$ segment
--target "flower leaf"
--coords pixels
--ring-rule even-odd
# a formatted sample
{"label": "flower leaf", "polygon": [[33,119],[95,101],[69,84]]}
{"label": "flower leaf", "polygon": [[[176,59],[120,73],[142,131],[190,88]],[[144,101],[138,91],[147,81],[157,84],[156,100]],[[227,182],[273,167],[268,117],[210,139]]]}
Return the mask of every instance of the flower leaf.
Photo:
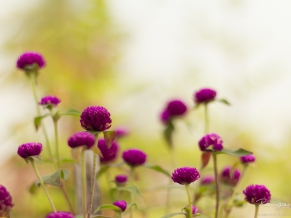
{"label": "flower leaf", "polygon": [[174,213],[168,214],[161,217],[162,218],[168,218],[178,215],[182,215],[182,214],[186,216],[188,215],[184,212],[176,212]]}
{"label": "flower leaf", "polygon": [[97,179],[111,167],[107,165],[104,166],[103,165],[97,173],[96,178]]}
{"label": "flower leaf", "polygon": [[173,147],[172,135],[175,128],[174,127],[173,123],[171,122],[170,122],[165,129],[163,135],[164,133],[164,137],[170,149],[171,148]]}
{"label": "flower leaf", "polygon": [[122,191],[127,191],[132,193],[138,196],[141,196],[141,194],[139,190],[135,185],[131,185],[131,186],[122,187],[118,187],[117,190]]}
{"label": "flower leaf", "polygon": [[46,115],[35,117],[34,120],[34,125],[36,130],[38,130],[41,124],[42,119],[50,115],[51,114],[44,114]]}
{"label": "flower leaf", "polygon": [[105,205],[101,205],[93,212],[95,213],[101,210],[105,209],[109,209],[117,212],[121,212],[122,210],[118,207],[114,205],[110,204],[103,204]]}
{"label": "flower leaf", "polygon": [[65,115],[74,116],[80,117],[81,113],[80,111],[73,109],[71,109],[65,112],[60,113],[59,115],[61,116]]}
{"label": "flower leaf", "polygon": [[214,153],[217,154],[227,154],[232,156],[241,157],[239,156],[244,156],[248,155],[253,154],[253,153],[244,149],[240,148],[236,150],[233,150],[224,148],[220,151]]}
{"label": "flower leaf", "polygon": [[203,152],[201,155],[201,169],[205,168],[208,164],[210,160],[211,156],[211,152]]}
{"label": "flower leaf", "polygon": [[169,177],[171,177],[171,174],[167,171],[161,167],[157,165],[153,165],[145,164],[147,165],[143,165],[144,167],[157,171],[155,172],[159,172]]}
{"label": "flower leaf", "polygon": [[[54,186],[60,186],[61,184],[61,179],[65,179],[64,180],[68,179],[69,175],[69,171],[68,170],[60,169],[59,170],[51,174],[43,176],[42,179],[45,184],[48,184]],[[40,186],[40,183],[38,179],[35,183],[36,186]]]}
{"label": "flower leaf", "polygon": [[103,133],[107,148],[109,149],[111,146],[116,137],[116,132],[114,131],[104,131]]}
{"label": "flower leaf", "polygon": [[41,165],[42,161],[42,160],[40,155],[34,155],[36,156],[31,156],[28,158],[27,159],[31,158],[38,163],[40,163]]}
{"label": "flower leaf", "polygon": [[220,102],[226,105],[231,106],[231,104],[225,99],[219,99],[218,102]]}
{"label": "flower leaf", "polygon": [[95,145],[93,146],[88,150],[91,150],[96,154],[102,157],[103,157],[103,156],[99,148]]}
{"label": "flower leaf", "polygon": [[127,205],[127,209],[129,209],[131,207],[135,206],[135,208],[139,208],[138,207],[137,203],[131,203]]}

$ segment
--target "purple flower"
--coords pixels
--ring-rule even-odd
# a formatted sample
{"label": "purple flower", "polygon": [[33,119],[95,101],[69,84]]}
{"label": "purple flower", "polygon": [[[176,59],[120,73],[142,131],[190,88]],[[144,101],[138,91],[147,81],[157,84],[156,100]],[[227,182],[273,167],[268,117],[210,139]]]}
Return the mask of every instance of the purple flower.
{"label": "purple flower", "polygon": [[176,183],[178,183],[182,185],[189,184],[199,179],[200,178],[200,174],[199,173],[196,169],[196,168],[187,167],[183,167],[175,170],[172,174],[172,180]]}
{"label": "purple flower", "polygon": [[122,157],[125,162],[132,167],[137,167],[135,166],[143,165],[146,161],[147,156],[143,151],[136,149],[130,149],[123,152]]}
{"label": "purple flower", "polygon": [[201,178],[201,185],[208,185],[214,183],[214,177],[212,176],[203,176],[205,177]]}
{"label": "purple flower", "polygon": [[40,154],[42,150],[42,144],[40,143],[32,142],[28,142],[30,143],[21,144],[23,145],[19,146],[18,151],[18,155],[23,158],[25,159],[31,157],[31,156],[35,156]]}
{"label": "purple flower", "polygon": [[247,164],[245,163],[250,163],[255,162],[256,159],[254,155],[252,154],[245,156],[241,156],[240,159],[242,163]]}
{"label": "purple flower", "polygon": [[169,112],[166,110],[165,110],[160,114],[160,118],[163,123],[167,124],[170,120],[171,117],[170,116]]}
{"label": "purple flower", "polygon": [[263,185],[251,185],[247,187],[243,192],[245,196],[245,200],[251,204],[265,204],[270,202],[271,198],[271,194],[269,190]]}
{"label": "purple flower", "polygon": [[56,107],[61,101],[60,99],[54,96],[46,96],[44,97],[40,100],[39,105],[46,106],[52,106]]}
{"label": "purple flower", "polygon": [[124,185],[127,181],[128,178],[127,175],[119,174],[121,175],[117,175],[115,178],[115,182],[119,185]]}
{"label": "purple flower", "polygon": [[19,57],[17,61],[17,68],[24,70],[31,67],[35,64],[39,65],[38,66],[38,68],[43,68],[46,64],[46,63],[42,55],[38,53],[34,52],[26,52]]}
{"label": "purple flower", "polygon": [[213,145],[213,150],[218,151],[222,150],[223,148],[223,142],[220,136],[214,133],[210,133],[212,134],[208,134],[201,138],[199,142],[199,146],[201,151],[206,151],[209,149],[205,149],[208,147],[212,145]]}
{"label": "purple flower", "polygon": [[[194,215],[198,213],[199,211],[196,206],[192,206],[192,215]],[[188,215],[189,207],[189,206],[188,206],[183,209],[185,213],[186,212]]]}
{"label": "purple flower", "polygon": [[184,103],[180,100],[173,100],[168,102],[166,107],[163,111],[160,116],[162,122],[166,123],[172,118],[177,116],[181,116],[185,114],[187,111],[187,107],[185,103]]}
{"label": "purple flower", "polygon": [[12,198],[10,194],[4,186],[0,185],[0,217],[8,217],[13,206],[14,206],[12,202]]}
{"label": "purple flower", "polygon": [[74,215],[68,212],[51,212],[53,213],[49,213],[46,217],[47,218],[74,218]]}
{"label": "purple flower", "polygon": [[127,207],[127,203],[126,202],[122,200],[119,200],[115,202],[112,204],[118,207],[123,211],[125,211]]}
{"label": "purple flower", "polygon": [[195,98],[195,102],[198,104],[205,103],[207,103],[215,99],[216,95],[216,91],[208,88],[203,88],[205,89],[202,89],[196,92],[194,98]]}
{"label": "purple flower", "polygon": [[129,131],[124,127],[120,127],[115,129],[117,139],[118,138],[120,138],[128,135],[129,133]]}
{"label": "purple flower", "polygon": [[104,164],[114,160],[118,157],[117,156],[119,150],[119,146],[117,142],[115,141],[114,141],[109,149],[108,148],[104,139],[99,139],[98,142],[98,148],[99,148],[101,152],[103,157],[100,157],[100,162]]}
{"label": "purple flower", "polygon": [[220,177],[221,181],[229,185],[236,186],[240,178],[241,174],[237,169],[230,169],[232,168],[228,166],[224,168],[221,173]]}
{"label": "purple flower", "polygon": [[96,131],[101,132],[106,130],[110,128],[112,120],[110,118],[110,114],[107,110],[106,108],[99,106],[92,106],[88,107],[82,112],[80,122],[82,127],[88,131]]}
{"label": "purple flower", "polygon": [[69,147],[74,148],[81,146],[87,146],[87,149],[89,149],[94,145],[95,141],[95,136],[93,134],[86,132],[78,132],[69,137],[68,142]]}

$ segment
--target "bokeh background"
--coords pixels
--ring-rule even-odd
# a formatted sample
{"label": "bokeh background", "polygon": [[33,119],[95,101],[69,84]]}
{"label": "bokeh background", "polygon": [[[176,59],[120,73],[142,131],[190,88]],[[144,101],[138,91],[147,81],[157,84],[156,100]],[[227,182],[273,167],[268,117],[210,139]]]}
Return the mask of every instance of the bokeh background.
{"label": "bokeh background", "polygon": [[[210,106],[211,132],[215,132],[222,136],[225,146],[235,148],[241,147],[253,151],[257,158],[256,167],[250,169],[240,189],[243,190],[248,184],[264,184],[271,190],[272,196],[291,203],[290,144],[291,122],[290,110],[291,76],[291,43],[290,16],[291,2],[287,0],[276,1],[268,0],[209,0],[205,1],[175,0],[121,0],[117,1],[109,0],[33,0],[29,1],[12,0],[0,2],[0,83],[1,119],[0,134],[1,139],[0,150],[0,183],[8,188],[12,195],[15,205],[11,217],[36,218],[44,217],[50,209],[42,192],[32,195],[28,192],[28,187],[35,179],[32,169],[16,156],[17,147],[21,144],[30,141],[44,141],[41,132],[35,133],[33,119],[36,113],[30,84],[24,73],[16,69],[15,64],[19,55],[26,51],[36,51],[43,54],[47,62],[47,67],[42,70],[38,82],[38,96],[55,95],[61,98],[60,110],[65,110],[73,108],[81,111],[86,107],[92,105],[102,105],[112,113],[113,128],[123,126],[129,129],[130,134],[120,142],[122,150],[129,148],[139,148],[148,153],[148,162],[158,164],[172,172],[169,151],[162,136],[163,126],[158,117],[168,100],[179,98],[187,103],[189,109],[194,106],[193,93],[203,87],[209,87],[218,91],[218,97],[225,98],[231,103],[231,107],[216,103]],[[174,137],[176,167],[189,166],[198,167],[200,162],[197,142],[203,135],[203,109],[189,111],[182,121],[178,121]],[[143,191],[142,209],[146,214],[136,213],[135,217],[157,218],[164,214],[166,191],[154,188],[168,184],[168,179],[157,173],[142,168],[139,173],[139,185]],[[64,117],[60,122],[60,128],[62,156],[70,159],[70,150],[66,144],[67,139],[74,131],[81,131],[78,118]],[[179,211],[185,206],[186,194],[184,190],[177,189],[173,192],[171,212]],[[231,217],[236,218],[252,217],[255,208],[246,204],[243,208],[233,210]],[[274,213],[278,216],[291,217],[291,210],[261,207],[261,213]],[[66,205],[54,187],[50,189],[56,204],[66,210]],[[235,163],[237,159],[219,155],[219,168]],[[100,185],[105,194],[108,189],[106,180],[102,176]],[[45,164],[39,167],[43,174],[50,172],[50,167]],[[52,123],[47,119],[45,123],[49,129],[53,141]],[[104,194],[104,203],[110,203],[108,197]],[[69,187],[72,199],[74,198],[73,187]],[[214,204],[211,199],[203,204]],[[213,169],[210,164],[208,174]]]}

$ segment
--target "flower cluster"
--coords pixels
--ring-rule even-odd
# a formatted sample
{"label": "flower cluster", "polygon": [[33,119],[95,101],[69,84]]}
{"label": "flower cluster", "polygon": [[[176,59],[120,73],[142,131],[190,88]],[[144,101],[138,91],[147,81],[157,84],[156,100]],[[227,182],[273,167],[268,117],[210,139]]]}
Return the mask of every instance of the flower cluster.
{"label": "flower cluster", "polygon": [[42,98],[41,99],[39,103],[39,105],[45,106],[46,107],[50,106],[52,107],[56,107],[61,101],[60,99],[55,96],[46,96]]}
{"label": "flower cluster", "polygon": [[19,156],[25,159],[30,157],[32,156],[36,156],[40,154],[42,150],[42,144],[40,143],[32,142],[28,142],[30,143],[21,144],[23,145],[19,146],[18,151],[19,152],[17,152]]}
{"label": "flower cluster", "polygon": [[200,175],[196,168],[187,167],[183,167],[175,170],[172,174],[172,180],[176,183],[178,183],[182,185],[189,184],[199,179],[200,177]]}
{"label": "flower cluster", "polygon": [[243,192],[243,193],[245,196],[245,200],[251,204],[265,204],[270,202],[271,198],[271,194],[269,190],[263,185],[249,185]]}
{"label": "flower cluster", "polygon": [[205,89],[202,89],[196,92],[194,96],[194,101],[195,99],[196,104],[207,103],[214,100],[216,96],[216,91],[212,89],[208,88],[203,88]]}
{"label": "flower cluster", "polygon": [[212,145],[214,151],[219,151],[223,149],[223,142],[220,136],[214,133],[210,133],[212,134],[208,134],[201,138],[199,142],[199,146],[201,151],[205,151],[209,150],[208,147]]}
{"label": "flower cluster", "polygon": [[237,185],[238,182],[240,178],[241,174],[239,170],[237,169],[230,169],[232,168],[228,166],[224,168],[221,173],[220,178],[221,181],[226,184],[234,186]]}
{"label": "flower cluster", "polygon": [[131,149],[124,151],[122,155],[123,160],[124,160],[129,166],[134,167],[141,165],[143,165],[146,161],[147,156],[146,155],[143,151],[136,149]]}
{"label": "flower cluster", "polygon": [[4,186],[0,185],[0,217],[8,217],[13,206],[14,206],[12,202],[12,198],[10,194]]}
{"label": "flower cluster", "polygon": [[17,61],[17,68],[24,70],[27,70],[27,68],[33,67],[34,64],[37,64],[38,68],[43,68],[46,64],[46,63],[42,55],[38,53],[34,52],[26,52],[19,57]]}
{"label": "flower cluster", "polygon": [[240,159],[243,164],[251,163],[255,162],[256,159],[254,155],[253,154],[249,155],[240,157]]}
{"label": "flower cluster", "polygon": [[168,102],[166,107],[162,112],[160,116],[161,121],[164,123],[168,123],[171,119],[175,117],[184,115],[187,111],[187,107],[185,103],[180,100],[173,100]]}
{"label": "flower cluster", "polygon": [[86,146],[88,150],[89,149],[94,145],[95,141],[95,136],[93,134],[86,132],[78,132],[69,137],[68,142],[69,147],[74,148],[81,146]]}
{"label": "flower cluster", "polygon": [[98,147],[100,150],[102,154],[102,157],[100,157],[100,162],[104,164],[115,160],[117,157],[119,149],[119,146],[117,142],[115,141],[114,140],[110,148],[107,147],[105,139],[99,139],[98,142]]}

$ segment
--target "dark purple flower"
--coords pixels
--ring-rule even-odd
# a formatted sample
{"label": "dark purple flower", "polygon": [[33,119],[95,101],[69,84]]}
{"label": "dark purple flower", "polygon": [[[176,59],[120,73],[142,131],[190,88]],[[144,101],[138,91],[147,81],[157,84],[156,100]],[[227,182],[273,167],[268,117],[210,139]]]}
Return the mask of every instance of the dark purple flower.
{"label": "dark purple flower", "polygon": [[178,183],[182,185],[189,184],[199,179],[200,177],[200,175],[196,168],[187,167],[183,167],[175,170],[172,174],[172,180],[176,183]]}
{"label": "dark purple flower", "polygon": [[214,177],[212,176],[205,176],[201,178],[201,185],[208,185],[214,183]]}
{"label": "dark purple flower", "polygon": [[92,106],[88,107],[82,112],[80,122],[82,127],[88,131],[96,131],[101,132],[106,130],[110,128],[112,120],[110,118],[110,114],[107,110],[106,108],[99,106]]}
{"label": "dark purple flower", "polygon": [[46,106],[52,106],[56,107],[61,101],[60,99],[54,96],[46,96],[44,97],[40,100],[39,105]]}
{"label": "dark purple flower", "polygon": [[115,182],[119,185],[124,185],[127,181],[128,178],[127,175],[119,174],[121,175],[117,175],[115,178]]}
{"label": "dark purple flower", "polygon": [[195,98],[195,102],[198,104],[204,103],[208,103],[210,101],[214,100],[216,96],[216,91],[208,88],[203,88],[205,89],[202,89],[196,92],[194,98]]}
{"label": "dark purple flower", "polygon": [[214,133],[210,133],[212,134],[208,134],[201,138],[199,142],[199,146],[201,151],[205,151],[209,150],[207,148],[212,145],[213,146],[213,150],[218,151],[222,150],[223,148],[223,142],[220,136]]}
{"label": "dark purple flower", "polygon": [[245,156],[241,156],[240,159],[242,163],[246,164],[247,163],[251,163],[255,162],[256,159],[254,155],[252,154]]}
{"label": "dark purple flower", "polygon": [[146,161],[147,156],[143,151],[136,149],[130,149],[123,152],[122,157],[125,162],[132,167],[137,167],[135,166],[143,165]]}
{"label": "dark purple flower", "polygon": [[271,194],[269,190],[263,185],[251,185],[247,187],[243,192],[245,196],[245,200],[251,204],[265,204],[270,202],[271,198]]}
{"label": "dark purple flower", "polygon": [[124,127],[120,127],[115,129],[117,139],[118,138],[120,138],[128,135],[129,133],[128,129],[127,129]]}
{"label": "dark purple flower", "polygon": [[234,169],[230,169],[232,168],[228,166],[224,168],[221,173],[220,177],[221,181],[229,185],[235,186],[238,182],[240,178],[241,174],[239,171],[240,170]]}
{"label": "dark purple flower", "polygon": [[126,202],[122,200],[119,200],[115,202],[112,204],[118,207],[123,211],[125,211],[127,207],[127,203]]}
{"label": "dark purple flower", "polygon": [[95,141],[95,136],[93,134],[86,132],[78,132],[69,137],[68,142],[69,147],[74,148],[81,146],[87,146],[87,149],[89,149],[94,145]]}
{"label": "dark purple flower", "polygon": [[28,69],[27,68],[27,67],[31,67],[33,64],[37,64],[38,66],[38,68],[43,68],[46,64],[46,63],[42,55],[38,53],[34,52],[26,52],[19,57],[17,61],[17,68],[24,70]]}
{"label": "dark purple flower", "polygon": [[41,153],[42,149],[42,144],[40,143],[32,142],[28,142],[30,143],[21,144],[23,145],[19,146],[18,151],[18,155],[23,158],[25,159],[29,157],[39,155]]}
{"label": "dark purple flower", "polygon": [[170,120],[171,117],[170,116],[169,112],[166,110],[165,110],[160,114],[160,118],[163,123],[167,124]]}
{"label": "dark purple flower", "polygon": [[117,156],[119,150],[119,146],[117,142],[115,141],[114,141],[109,149],[108,148],[104,139],[99,139],[98,142],[98,148],[99,148],[101,152],[103,157],[100,157],[100,162],[104,164],[114,160],[118,157]]}
{"label": "dark purple flower", "polygon": [[4,186],[0,185],[0,217],[8,217],[13,206],[14,206],[12,202],[12,198],[10,194]]}
{"label": "dark purple flower", "polygon": [[49,213],[46,217],[47,218],[74,218],[74,215],[68,212],[51,212],[53,213]]}
{"label": "dark purple flower", "polygon": [[167,123],[170,119],[177,116],[181,116],[185,114],[187,111],[187,107],[185,103],[184,103],[180,100],[173,100],[168,102],[166,107],[162,112],[160,116],[161,120],[163,123]]}

